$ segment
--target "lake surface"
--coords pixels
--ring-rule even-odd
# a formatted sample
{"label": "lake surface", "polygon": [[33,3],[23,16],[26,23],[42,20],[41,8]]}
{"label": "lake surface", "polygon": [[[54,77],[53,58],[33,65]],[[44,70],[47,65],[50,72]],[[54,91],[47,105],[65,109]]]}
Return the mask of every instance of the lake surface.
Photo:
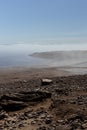
{"label": "lake surface", "polygon": [[47,43],[43,44],[37,44],[31,43],[33,44],[0,44],[0,67],[17,67],[21,66],[24,67],[22,66],[26,67],[24,66],[29,67],[35,67],[39,65],[42,66],[47,66],[49,64],[49,60],[47,59],[39,58],[30,56],[32,53],[39,52],[56,51],[65,50],[85,50],[87,49],[87,45],[86,44],[84,45],[80,44],[82,45],[78,44],[45,44]]}

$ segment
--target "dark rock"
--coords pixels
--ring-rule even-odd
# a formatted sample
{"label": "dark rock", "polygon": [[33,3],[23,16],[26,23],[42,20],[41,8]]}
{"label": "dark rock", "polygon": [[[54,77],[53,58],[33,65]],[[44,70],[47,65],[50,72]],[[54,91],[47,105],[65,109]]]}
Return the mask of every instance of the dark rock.
{"label": "dark rock", "polygon": [[68,96],[68,90],[65,88],[58,88],[55,90],[57,94],[63,95],[63,94]]}
{"label": "dark rock", "polygon": [[0,120],[1,120],[8,117],[8,115],[5,111],[1,111],[0,114]]}
{"label": "dark rock", "polygon": [[8,100],[10,101],[4,101],[1,103],[2,107],[5,111],[14,111],[22,109],[28,105],[23,102],[17,101]]}
{"label": "dark rock", "polygon": [[24,127],[24,124],[22,123],[21,122],[18,126],[19,128]]}
{"label": "dark rock", "polygon": [[3,109],[1,105],[0,107],[0,111],[4,110]]}
{"label": "dark rock", "polygon": [[27,92],[21,92],[9,95],[3,95],[0,99],[0,106],[6,111],[14,111],[22,109],[27,106],[30,102],[39,102],[47,98],[50,98],[51,97],[51,93],[47,92],[37,91],[31,91]]}
{"label": "dark rock", "polygon": [[22,96],[24,97],[21,97],[23,102],[24,100],[25,102],[30,101],[30,102],[41,101],[46,98],[50,98],[51,97],[51,93],[47,92],[43,91],[45,92],[41,91],[32,91],[28,92],[22,92]]}
{"label": "dark rock", "polygon": [[86,117],[82,114],[75,114],[71,115],[67,120],[70,122],[74,122],[72,121],[79,119],[77,120],[84,121]]}
{"label": "dark rock", "polygon": [[47,130],[45,126],[40,126],[42,127],[37,128],[37,130]]}
{"label": "dark rock", "polygon": [[50,124],[52,121],[52,119],[48,118],[46,118],[45,122],[46,124]]}

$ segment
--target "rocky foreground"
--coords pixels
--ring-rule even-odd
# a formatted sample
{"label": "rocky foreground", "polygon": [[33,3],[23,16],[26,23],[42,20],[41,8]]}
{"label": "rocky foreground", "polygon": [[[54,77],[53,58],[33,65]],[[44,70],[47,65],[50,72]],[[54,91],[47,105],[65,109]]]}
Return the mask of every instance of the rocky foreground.
{"label": "rocky foreground", "polygon": [[0,83],[0,130],[87,130],[87,75],[75,75],[77,76],[58,77],[47,79],[49,78],[44,79],[36,78],[28,80],[26,80],[4,83]]}

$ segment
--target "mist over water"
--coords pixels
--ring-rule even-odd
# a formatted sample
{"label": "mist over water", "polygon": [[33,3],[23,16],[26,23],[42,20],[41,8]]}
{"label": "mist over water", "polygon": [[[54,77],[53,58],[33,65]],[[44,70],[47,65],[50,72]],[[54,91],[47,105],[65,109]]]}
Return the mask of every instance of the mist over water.
{"label": "mist over water", "polygon": [[32,53],[39,52],[57,51],[62,51],[77,50],[87,50],[87,46],[86,42],[85,44],[68,44],[70,43],[66,44],[50,44],[46,43],[42,44],[38,43],[40,44],[30,43],[32,44],[0,44],[0,67],[12,67],[25,66],[29,67],[41,65],[46,65],[44,64],[48,62],[48,60],[47,59],[37,58],[30,56]]}

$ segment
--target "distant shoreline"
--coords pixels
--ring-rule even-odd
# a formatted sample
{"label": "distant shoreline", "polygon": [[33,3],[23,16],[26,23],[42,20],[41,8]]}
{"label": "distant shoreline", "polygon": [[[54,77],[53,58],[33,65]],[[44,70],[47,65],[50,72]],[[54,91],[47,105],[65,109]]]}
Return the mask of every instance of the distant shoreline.
{"label": "distant shoreline", "polygon": [[[44,64],[40,65],[35,65],[31,67],[26,66],[22,67],[23,66],[15,67],[1,67],[0,70],[0,82],[7,82],[14,81],[23,80],[35,77],[47,77],[64,76],[73,75],[77,75],[82,74],[80,75],[87,74],[87,61],[86,63],[87,55],[87,51],[53,51],[49,52],[45,52],[35,53],[30,56],[38,58],[46,59]],[[78,59],[78,63],[77,61]]]}

